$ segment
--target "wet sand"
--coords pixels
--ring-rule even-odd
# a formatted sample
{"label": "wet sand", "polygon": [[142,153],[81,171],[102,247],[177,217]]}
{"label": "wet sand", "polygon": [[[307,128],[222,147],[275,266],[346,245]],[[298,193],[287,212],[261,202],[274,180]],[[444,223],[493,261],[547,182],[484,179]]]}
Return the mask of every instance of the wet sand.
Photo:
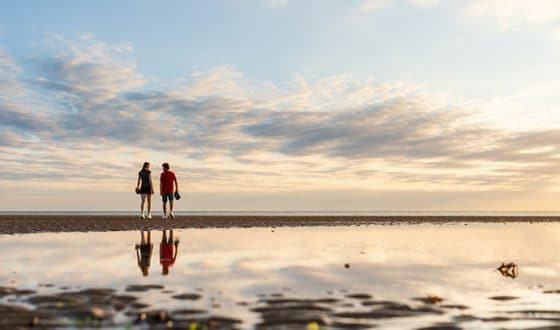
{"label": "wet sand", "polygon": [[[181,329],[241,329],[250,326],[256,329],[268,330],[291,329],[373,329],[399,318],[411,319],[409,329],[463,329],[463,325],[472,328],[476,324],[493,329],[504,329],[503,325],[509,322],[559,322],[560,310],[538,310],[513,306],[514,309],[507,309],[507,303],[500,304],[507,310],[496,311],[494,316],[480,316],[473,313],[470,306],[446,302],[445,298],[434,296],[414,297],[404,301],[380,300],[367,293],[352,294],[332,291],[320,298],[293,298],[282,293],[262,294],[248,301],[238,301],[237,305],[242,306],[256,314],[258,324],[244,324],[244,320],[220,311],[220,302],[215,297],[209,309],[193,308],[191,302],[203,299],[201,294],[172,295],[168,299],[182,301],[179,308],[161,309],[151,307],[141,294],[151,290],[165,292],[163,285],[129,285],[124,291],[111,288],[94,288],[75,290],[67,288],[54,293],[46,294],[30,290],[22,290],[12,287],[0,287],[0,298],[8,298],[12,303],[0,303],[0,310],[3,316],[0,320],[0,329],[29,328],[72,328]],[[433,323],[429,316],[447,316],[448,321]],[[556,326],[522,329],[559,329]],[[21,305],[32,305],[32,309]],[[519,297],[510,297],[513,301]]]}
{"label": "wet sand", "polygon": [[152,219],[141,219],[137,216],[123,215],[0,215],[0,234],[36,233],[43,232],[78,232],[103,231],[156,230],[190,228],[238,228],[259,227],[334,226],[385,225],[414,224],[446,224],[491,223],[506,223],[523,222],[527,223],[560,222],[560,217],[556,216],[262,216],[208,215],[184,215],[178,216],[174,219],[162,219],[161,216],[156,216]]}

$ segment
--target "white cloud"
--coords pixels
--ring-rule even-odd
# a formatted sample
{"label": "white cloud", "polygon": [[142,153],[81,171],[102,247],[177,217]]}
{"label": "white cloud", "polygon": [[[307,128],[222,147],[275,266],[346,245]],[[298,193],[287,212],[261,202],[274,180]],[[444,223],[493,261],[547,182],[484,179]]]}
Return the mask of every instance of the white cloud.
{"label": "white cloud", "polygon": [[439,0],[409,0],[410,3],[414,6],[421,8],[431,8],[435,7],[439,5]]}
{"label": "white cloud", "polygon": [[289,0],[263,0],[263,4],[267,7],[272,8],[278,8],[286,6],[288,4]]}
{"label": "white cloud", "polygon": [[[396,3],[396,0],[362,0],[359,6],[359,10],[366,13],[373,12],[391,7]],[[431,8],[435,7],[439,5],[439,0],[407,0],[409,4],[416,7],[425,9],[426,8]]]}
{"label": "white cloud", "polygon": [[494,22],[503,30],[526,25],[541,26],[556,23],[560,18],[560,3],[555,0],[535,0],[531,1],[521,0],[473,0],[466,8],[467,15],[477,19],[486,19]]}
{"label": "white cloud", "polygon": [[23,87],[20,83],[17,78],[18,74],[21,72],[21,68],[15,64],[11,57],[0,47],[0,97],[7,98],[11,98],[23,95],[24,91]]}
{"label": "white cloud", "polygon": [[97,41],[92,35],[85,35],[77,41],[69,41],[55,35],[51,45],[55,51],[46,59],[40,59],[35,62],[39,70],[35,82],[48,89],[64,95],[71,102],[84,102],[94,104],[99,104],[112,98],[118,94],[131,89],[141,87],[145,82],[143,76],[137,72],[134,62],[126,56],[132,52],[131,44],[122,44],[112,45]]}
{"label": "white cloud", "polygon": [[[28,86],[52,96],[48,109],[31,107],[22,100],[0,103],[0,152],[11,157],[4,175],[0,174],[0,180],[15,180],[10,176],[24,158],[29,165],[26,175],[43,180],[72,180],[80,173],[97,173],[102,170],[96,160],[110,157],[104,149],[113,151],[115,159],[135,164],[139,158],[170,160],[185,172],[192,168],[198,188],[212,186],[221,189],[256,189],[285,190],[292,186],[368,189],[373,184],[395,184],[402,189],[486,189],[490,187],[516,188],[537,182],[552,182],[557,175],[556,165],[560,148],[560,131],[553,127],[522,132],[497,128],[492,122],[473,123],[473,105],[442,98],[419,86],[398,82],[383,82],[346,75],[339,75],[318,79],[309,79],[301,75],[286,83],[255,82],[230,67],[219,67],[190,74],[176,85],[150,90],[145,87],[142,75],[122,55],[131,51],[124,47],[107,45],[89,37],[85,41],[70,42],[36,61],[35,71],[26,72],[27,76],[40,75],[46,80]],[[129,174],[124,171],[107,174],[107,180],[120,187]],[[49,161],[49,173],[40,170],[44,161]],[[551,91],[541,88],[530,93]],[[94,180],[84,174],[83,181]],[[42,143],[33,143],[37,137]]]}
{"label": "white cloud", "polygon": [[365,12],[372,12],[380,10],[389,7],[393,4],[394,0],[363,0],[359,7],[360,11]]}

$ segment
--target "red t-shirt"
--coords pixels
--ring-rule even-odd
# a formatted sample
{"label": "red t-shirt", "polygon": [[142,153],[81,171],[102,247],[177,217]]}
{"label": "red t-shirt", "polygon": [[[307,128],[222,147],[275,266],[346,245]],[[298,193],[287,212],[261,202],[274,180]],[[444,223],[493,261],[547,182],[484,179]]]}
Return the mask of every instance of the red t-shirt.
{"label": "red t-shirt", "polygon": [[173,194],[174,192],[174,180],[176,180],[176,176],[173,172],[168,170],[161,173],[160,178],[161,192],[164,194]]}
{"label": "red t-shirt", "polygon": [[171,267],[174,263],[175,262],[174,255],[174,247],[173,243],[169,244],[164,243],[160,243],[160,264],[165,267],[167,268]]}

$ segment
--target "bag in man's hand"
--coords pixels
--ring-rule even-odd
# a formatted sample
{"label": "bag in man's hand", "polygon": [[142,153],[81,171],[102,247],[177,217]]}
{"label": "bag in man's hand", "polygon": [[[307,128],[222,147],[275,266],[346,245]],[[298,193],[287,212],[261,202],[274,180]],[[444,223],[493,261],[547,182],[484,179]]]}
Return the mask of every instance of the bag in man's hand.
{"label": "bag in man's hand", "polygon": [[176,191],[175,190],[174,196],[176,200],[180,200],[181,198],[180,194]]}

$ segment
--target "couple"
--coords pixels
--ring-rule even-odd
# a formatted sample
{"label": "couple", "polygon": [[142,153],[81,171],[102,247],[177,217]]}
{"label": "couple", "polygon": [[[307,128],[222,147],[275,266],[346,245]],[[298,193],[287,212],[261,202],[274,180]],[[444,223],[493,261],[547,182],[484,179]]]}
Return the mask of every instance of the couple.
{"label": "couple", "polygon": [[[170,208],[169,217],[171,218],[175,218],[173,211],[173,204],[174,198],[178,200],[180,199],[178,183],[175,174],[171,171],[168,163],[163,163],[162,166],[163,171],[160,176],[160,195],[162,196],[163,208],[163,218],[168,218],[167,207],[167,201],[169,201]],[[139,171],[136,189],[135,188],[136,193],[141,195],[141,218],[143,219],[147,218],[152,219],[151,210],[151,197],[154,193],[154,188],[151,176],[150,166],[150,162],[145,162],[141,170]],[[144,211],[144,206],[147,199],[147,216]]]}
{"label": "couple", "polygon": [[[179,240],[173,238],[173,230],[169,230],[169,236],[165,229],[162,233],[162,239],[160,245],[160,263],[162,267],[162,275],[169,275],[169,268],[174,265],[177,256]],[[141,232],[141,240],[140,244],[136,244],[135,247],[138,265],[141,271],[143,276],[148,276],[153,248],[153,244],[151,240],[151,231],[146,231],[146,236],[144,233],[144,229]]]}

